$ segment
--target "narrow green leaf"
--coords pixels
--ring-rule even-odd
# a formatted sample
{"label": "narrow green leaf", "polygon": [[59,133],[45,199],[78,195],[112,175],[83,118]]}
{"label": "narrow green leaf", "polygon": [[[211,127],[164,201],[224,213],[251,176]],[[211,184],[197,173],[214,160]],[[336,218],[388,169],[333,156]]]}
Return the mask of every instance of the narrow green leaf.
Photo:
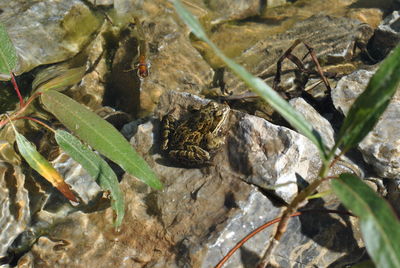
{"label": "narrow green leaf", "polygon": [[32,84],[33,90],[39,92],[44,92],[50,90],[56,90],[60,91],[64,89],[69,86],[73,85],[79,82],[82,78],[85,72],[86,68],[85,66],[74,68],[69,68],[64,65],[60,66],[53,66],[40,72],[35,78]]}
{"label": "narrow green leaf", "polygon": [[17,57],[16,51],[13,44],[10,39],[8,34],[3,24],[0,23],[0,73],[6,74],[10,74],[14,69],[16,66],[18,60]]}
{"label": "narrow green leaf", "polygon": [[47,91],[40,96],[47,110],[53,114],[71,131],[82,140],[99,152],[122,167],[125,171],[143,181],[143,182],[156,189],[161,189],[162,185],[146,162],[141,158],[125,138],[110,124],[80,104],[68,97],[56,91]]}
{"label": "narrow green leaf", "polygon": [[20,153],[29,165],[61,192],[65,197],[72,201],[77,202],[78,201],[62,177],[44,157],[36,150],[35,146],[28,141],[24,136],[15,131],[17,145]]}
{"label": "narrow green leaf", "polygon": [[55,138],[60,147],[76,161],[81,164],[84,169],[91,175],[102,188],[102,189],[110,191],[112,200],[111,205],[117,215],[115,224],[117,228],[121,225],[125,211],[123,194],[119,186],[119,183],[116,175],[107,163],[102,158],[79,141],[76,137],[65,131],[61,130],[57,130],[55,134]]}
{"label": "narrow green leaf", "polygon": [[243,67],[227,57],[223,53],[207,36],[197,19],[186,10],[178,0],[174,0],[174,4],[175,8],[182,19],[192,30],[193,33],[199,38],[205,42],[214,50],[215,54],[223,60],[229,68],[251,88],[255,92],[264,99],[278,112],[296,129],[302,134],[312,141],[316,145],[320,152],[321,157],[324,161],[327,159],[326,146],[324,145],[321,137],[317,131],[313,129],[311,125],[306,121],[302,115],[297,112],[271,88],[260,79],[252,75]]}
{"label": "narrow green leaf", "polygon": [[378,196],[369,186],[362,182],[362,180],[351,174],[341,174],[339,179],[332,180],[332,186],[334,191],[347,208],[360,218],[360,225],[364,241],[368,252],[377,267],[384,268],[389,268],[400,267],[400,223],[393,211],[384,199]]}
{"label": "narrow green leaf", "polygon": [[349,268],[376,268],[376,267],[372,261],[371,260],[367,260],[352,266]]}
{"label": "narrow green leaf", "polygon": [[392,97],[395,93],[399,85],[400,79],[400,44],[381,64],[378,70],[371,79],[365,91],[359,96],[351,107],[345,120],[338,134],[337,147],[342,145],[344,151],[356,146],[373,128],[388,105]]}

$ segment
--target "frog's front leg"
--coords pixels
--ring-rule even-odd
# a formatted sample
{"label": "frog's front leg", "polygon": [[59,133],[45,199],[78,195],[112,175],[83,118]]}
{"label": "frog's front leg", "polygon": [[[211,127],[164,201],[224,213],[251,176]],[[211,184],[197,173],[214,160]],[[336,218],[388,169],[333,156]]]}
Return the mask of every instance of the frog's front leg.
{"label": "frog's front leg", "polygon": [[213,133],[208,133],[205,138],[206,140],[206,144],[207,148],[209,151],[213,151],[217,149],[223,144],[225,143],[225,138],[223,134],[221,137],[215,136],[215,134]]}
{"label": "frog's front leg", "polygon": [[173,150],[169,151],[169,153],[170,157],[192,163],[205,164],[210,162],[210,155],[207,151],[196,145],[194,145],[188,144],[190,145],[185,145],[183,149]]}
{"label": "frog's front leg", "polygon": [[164,116],[161,123],[161,149],[165,151],[167,151],[169,146],[170,141],[170,137],[172,137],[175,131],[176,120],[172,115],[172,110],[171,112]]}

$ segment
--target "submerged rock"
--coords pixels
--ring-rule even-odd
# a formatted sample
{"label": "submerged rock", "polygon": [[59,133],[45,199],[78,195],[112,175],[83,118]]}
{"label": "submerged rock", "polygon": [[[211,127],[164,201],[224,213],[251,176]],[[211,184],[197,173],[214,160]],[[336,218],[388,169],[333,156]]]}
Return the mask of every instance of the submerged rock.
{"label": "submerged rock", "polygon": [[90,10],[82,1],[76,0],[69,1],[48,1],[44,2],[40,1],[2,1],[1,9],[0,20],[5,26],[16,49],[20,60],[17,69],[13,71],[18,75],[27,72],[40,65],[54,63],[63,61],[79,53],[90,40],[102,23],[102,19]]}
{"label": "submerged rock", "polygon": [[24,187],[25,183],[25,176],[22,172],[21,168],[17,166],[13,166],[0,160],[0,259],[5,257],[8,249],[16,237],[30,224],[31,218],[31,213],[29,204],[30,200],[27,189]]}
{"label": "submerged rock", "polygon": [[215,0],[207,1],[207,5],[210,10],[217,13],[218,17],[212,21],[213,25],[219,23],[223,21],[232,20],[242,19],[255,16],[260,15],[262,7],[261,1],[255,0]]}
{"label": "submerged rock", "polygon": [[[367,42],[374,32],[371,27],[356,20],[347,18],[339,18],[323,15],[315,15],[305,20],[295,23],[292,28],[283,33],[271,36],[257,43],[246,50],[236,60],[245,66],[247,70],[265,80],[268,84],[272,85],[272,81],[275,75],[277,66],[277,61],[284,53],[298,39],[302,40],[312,47],[321,64],[329,67],[341,63],[350,63],[340,67],[340,73],[349,73],[356,69],[356,63],[351,64],[352,54],[352,50],[356,40]],[[290,77],[282,77],[283,88],[287,90],[292,90],[294,79],[294,71],[298,68],[286,58],[282,64],[283,74],[290,73]],[[229,70],[225,78],[227,88],[237,94],[246,90],[247,86],[236,77]],[[301,43],[293,52],[300,60],[308,51]],[[307,57],[303,65],[312,64],[310,57]]]}

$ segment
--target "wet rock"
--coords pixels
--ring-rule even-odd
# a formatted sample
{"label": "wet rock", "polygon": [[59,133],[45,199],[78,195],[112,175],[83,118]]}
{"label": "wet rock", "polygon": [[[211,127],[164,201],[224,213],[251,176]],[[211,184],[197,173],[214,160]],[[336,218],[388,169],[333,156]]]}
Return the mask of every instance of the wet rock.
{"label": "wet rock", "polygon": [[[383,114],[377,124],[374,128],[359,145],[359,148],[365,161],[373,166],[379,177],[388,178],[397,178],[400,171],[400,146],[398,141],[400,140],[400,90],[398,89],[387,109]],[[337,87],[332,92],[332,98],[336,109],[346,114],[355,100],[365,89],[369,80],[375,71],[361,70],[342,78],[338,83]]]}
{"label": "wet rock", "polygon": [[368,47],[372,56],[377,60],[381,60],[395,47],[399,44],[400,40],[400,15],[399,11],[394,11],[393,13],[386,17],[376,30],[373,37],[368,44]]}
{"label": "wet rock", "polygon": [[[166,91],[171,89],[199,94],[206,86],[212,83],[214,73],[212,69],[204,60],[197,50],[193,47],[188,38],[190,32],[188,28],[179,21],[177,14],[170,12],[170,6],[164,1],[138,1],[134,3],[130,1],[118,1],[118,12],[121,16],[134,14],[139,18],[146,45],[146,62],[150,67],[148,76],[140,81],[140,85],[135,90],[140,91],[140,95],[139,100],[135,100],[135,105],[130,106],[141,106],[139,116],[145,116],[154,111],[160,96]],[[138,58],[130,58],[132,66],[136,66],[138,62]],[[126,87],[125,81],[117,81],[121,87]],[[136,71],[128,73],[130,75],[136,75]],[[195,8],[198,2],[193,2]],[[203,9],[192,8],[198,11]]]}
{"label": "wet rock", "polygon": [[62,176],[65,180],[68,185],[70,185],[75,194],[80,197],[83,203],[87,204],[95,198],[101,191],[100,187],[81,165],[64,153],[62,153],[54,160],[52,162],[53,165]]}
{"label": "wet rock", "polygon": [[248,1],[240,0],[229,1],[229,0],[212,0],[208,1],[207,0],[209,9],[219,14],[218,18],[214,19],[211,23],[216,24],[228,20],[243,19],[249,17],[260,15],[261,9],[261,1],[255,0]]}
{"label": "wet rock", "polygon": [[[315,15],[305,20],[298,22],[292,27],[284,33],[275,35],[258,42],[253,46],[245,51],[241,56],[237,58],[237,61],[245,66],[247,70],[263,79],[271,85],[276,72],[278,58],[293,44],[296,39],[300,39],[304,41],[312,47],[322,65],[325,66],[335,65],[339,63],[350,62],[352,57],[351,52],[354,46],[355,40],[367,40],[372,36],[373,32],[372,28],[365,24],[361,24],[359,21],[342,17],[338,18],[324,15]],[[285,89],[292,89],[294,80],[293,73],[296,68],[293,63],[286,59],[282,65],[283,74],[290,72],[291,76],[282,78],[282,87]],[[247,87],[230,72],[227,72],[225,78],[226,88],[233,92],[238,93],[245,91]],[[292,53],[301,59],[308,51],[301,43]],[[347,65],[340,72],[350,72],[354,71],[356,67],[356,63]],[[305,61],[305,64],[313,64],[308,56]],[[338,72],[337,70],[332,72]]]}
{"label": "wet rock", "polygon": [[31,218],[31,213],[29,205],[30,201],[27,189],[25,189],[25,176],[22,172],[21,168],[17,166],[13,166],[0,160],[0,237],[0,259],[6,256],[8,248],[19,234],[29,225]]}
{"label": "wet rock", "polygon": [[82,1],[74,0],[72,1],[52,1],[48,2],[34,1],[20,1],[16,2],[2,1],[2,12],[0,15],[0,20],[4,24],[17,51],[20,61],[15,73],[20,74],[28,71],[40,65],[48,64],[63,61],[79,53],[84,46],[100,26],[102,19],[98,18]]}
{"label": "wet rock", "polygon": [[106,23],[99,28],[99,33],[91,42],[82,54],[84,54],[87,58],[85,63],[88,67],[84,76],[79,84],[75,85],[68,91],[71,97],[94,111],[100,109],[103,105],[107,76],[110,72],[110,69],[107,63],[106,51],[107,43],[106,37],[110,30],[110,25]]}
{"label": "wet rock", "polygon": [[144,26],[145,32],[150,33],[148,41],[150,48],[149,63],[151,64],[150,75],[141,83],[141,102],[148,111],[153,111],[158,101],[158,98],[165,92],[172,89],[178,91],[194,93],[198,94],[208,85],[212,83],[214,73],[212,69],[204,60],[198,52],[191,44],[186,35],[187,29],[180,26],[172,16],[165,15],[154,18],[154,21],[146,21]]}
{"label": "wet rock", "polygon": [[[106,266],[129,267],[212,267],[245,235],[266,221],[276,218],[279,214],[279,209],[255,187],[244,181],[253,174],[240,170],[238,157],[247,158],[246,162],[260,179],[274,176],[271,181],[279,176],[291,178],[290,168],[301,174],[308,166],[319,165],[306,158],[317,155],[314,148],[309,150],[310,156],[303,155],[304,147],[313,146],[300,135],[286,128],[275,126],[260,118],[233,111],[229,119],[230,125],[226,143],[215,155],[213,165],[201,167],[184,168],[170,162],[160,152],[159,117],[174,108],[180,113],[187,113],[188,107],[196,104],[204,105],[208,101],[187,93],[170,92],[161,97],[155,118],[139,124],[133,124],[124,128],[126,135],[131,130],[131,143],[146,160],[164,184],[163,191],[154,191],[144,184],[128,175],[124,176],[120,185],[125,195],[126,205],[126,215],[119,232],[112,227],[113,213],[109,207],[90,211],[65,207],[58,210],[49,208],[41,213],[40,218],[54,224],[45,236],[40,237],[30,252],[20,259],[21,264],[26,262],[38,265],[56,266],[73,264],[78,267],[87,267],[101,263]],[[363,253],[359,249],[359,243],[353,239],[352,231],[337,218],[320,216],[316,227],[315,216],[303,217],[292,220],[274,259],[282,267],[299,262],[305,265],[327,266],[333,262],[344,263],[342,259],[349,255],[353,260]],[[254,266],[259,259],[273,229],[269,228],[248,242],[242,250],[234,256],[230,263],[236,267]],[[276,174],[281,170],[288,169],[287,174],[270,175],[267,169],[269,164]],[[291,151],[296,158],[293,163],[277,154],[288,155]],[[317,234],[305,226],[312,226],[318,229]],[[65,174],[78,174],[72,170]],[[318,207],[324,204],[313,204]],[[314,245],[310,252],[310,244]],[[307,258],[303,257],[307,250]]]}

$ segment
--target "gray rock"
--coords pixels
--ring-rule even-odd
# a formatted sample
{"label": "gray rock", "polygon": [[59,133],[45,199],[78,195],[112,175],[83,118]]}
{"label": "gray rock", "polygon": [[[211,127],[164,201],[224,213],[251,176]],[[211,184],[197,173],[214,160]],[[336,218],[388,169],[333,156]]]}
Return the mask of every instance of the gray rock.
{"label": "gray rock", "polygon": [[[270,220],[278,217],[280,210],[276,207],[263,195],[253,187],[247,199],[237,203],[239,209],[234,212],[229,218],[224,228],[208,241],[197,250],[201,249],[206,252],[200,267],[213,267],[242,239],[252,230],[253,230]],[[249,241],[243,246],[242,250],[233,255],[229,260],[224,267],[246,267],[244,263],[255,265],[257,260],[265,248],[268,242],[267,238],[272,235],[273,228],[267,228]],[[244,261],[242,256],[247,256],[248,260]]]}
{"label": "gray rock", "polygon": [[298,112],[302,114],[306,121],[310,123],[314,129],[318,131],[322,138],[325,144],[330,148],[332,148],[335,142],[334,137],[334,131],[329,121],[323,117],[310,105],[302,98],[293,98],[289,102]]}
{"label": "gray rock", "polygon": [[[400,90],[398,89],[387,109],[381,117],[377,124],[374,128],[359,145],[359,148],[365,161],[373,166],[379,177],[387,178],[399,178],[400,166],[400,146],[399,142],[400,138]],[[365,89],[369,80],[374,73],[374,71],[361,70],[342,78],[338,83],[337,87],[332,92],[332,98],[336,109],[346,114],[355,100]]]}
{"label": "gray rock", "polygon": [[[0,15],[0,21],[4,24],[17,51],[19,58],[19,65],[15,71],[17,75],[28,71],[40,65],[48,64],[63,61],[79,53],[92,36],[101,25],[101,20],[81,1],[76,0],[66,1],[7,1],[1,0],[2,13]],[[1,79],[8,79],[4,75]]]}
{"label": "gray rock", "polygon": [[332,92],[331,95],[335,108],[339,111],[346,115],[354,101],[365,89],[370,79],[377,69],[375,68],[371,70],[364,70],[362,69],[340,79],[336,87]]}
{"label": "gray rock", "polygon": [[94,200],[97,195],[102,191],[100,187],[81,165],[75,161],[70,157],[64,153],[62,153],[54,160],[52,162],[53,165],[62,176],[68,185],[70,185],[75,194],[80,197],[80,198],[84,204],[88,204],[89,202]]}
{"label": "gray rock", "polygon": [[297,182],[300,178],[310,182],[316,177],[321,164],[316,147],[305,137],[285,127],[275,125],[263,119],[254,116],[237,114],[238,121],[232,125],[228,142],[228,148],[231,168],[244,175],[242,179],[249,183],[254,184],[266,189],[275,189],[275,192],[283,199],[288,202],[298,193]]}
{"label": "gray rock", "polygon": [[[261,118],[236,111],[232,110],[229,120],[227,129],[229,129],[226,140],[226,144],[221,153],[217,155],[219,165],[226,165],[230,167],[231,171],[240,174],[241,179],[245,181],[259,186],[266,189],[275,189],[275,191],[280,197],[289,202],[297,193],[297,180],[301,178],[309,182],[316,177],[321,163],[319,157],[316,147],[307,139],[303,136],[285,127],[275,125]],[[160,106],[164,110],[159,113],[164,116],[168,110],[169,111],[175,108],[179,114],[186,111],[191,102],[197,102],[197,97],[185,94],[180,94],[176,92],[170,92],[160,98]]]}
{"label": "gray rock", "polygon": [[378,60],[382,60],[391,50],[399,44],[400,40],[400,15],[399,11],[394,11],[393,13],[386,17],[376,30],[373,37],[368,45],[371,55]]}

